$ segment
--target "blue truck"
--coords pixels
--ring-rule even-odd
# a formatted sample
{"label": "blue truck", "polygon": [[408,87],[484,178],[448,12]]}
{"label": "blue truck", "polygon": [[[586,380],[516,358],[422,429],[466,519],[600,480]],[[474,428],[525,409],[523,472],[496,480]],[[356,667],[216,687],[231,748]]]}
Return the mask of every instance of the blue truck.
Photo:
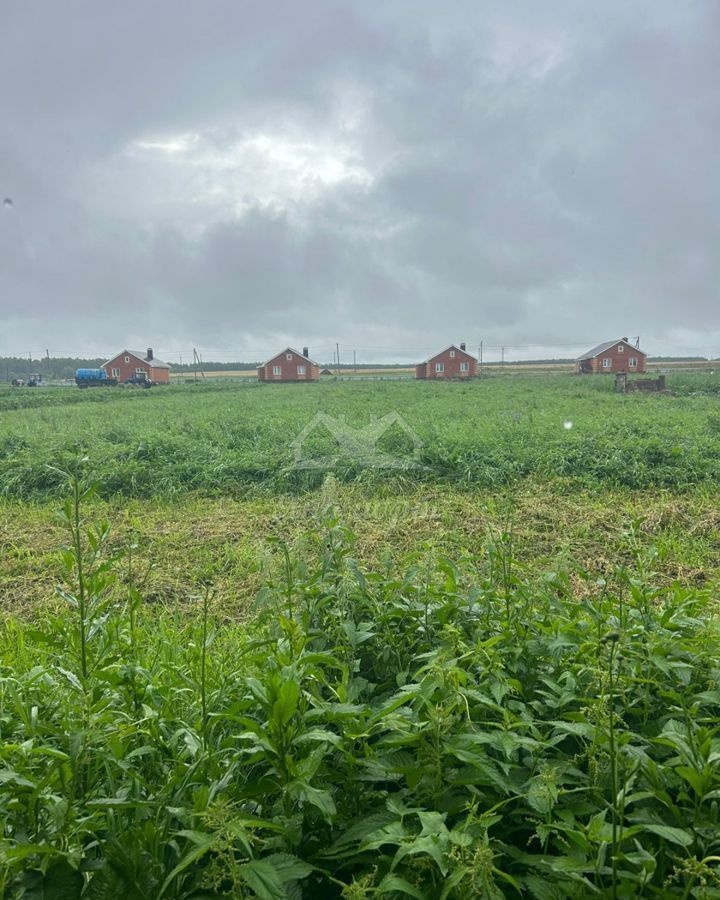
{"label": "blue truck", "polygon": [[76,370],[75,377],[76,384],[81,388],[94,387],[101,387],[116,386],[118,382],[116,378],[110,378],[105,370],[101,368],[80,368]]}

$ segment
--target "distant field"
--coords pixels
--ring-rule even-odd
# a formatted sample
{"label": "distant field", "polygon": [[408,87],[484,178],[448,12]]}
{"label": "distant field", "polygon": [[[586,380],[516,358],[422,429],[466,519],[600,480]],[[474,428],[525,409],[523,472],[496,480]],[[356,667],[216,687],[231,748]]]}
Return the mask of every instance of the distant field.
{"label": "distant field", "polygon": [[[483,369],[488,375],[526,375],[567,374],[574,373],[574,363],[525,363],[511,362],[504,364],[495,361],[484,364]],[[332,375],[320,376],[324,379],[339,377],[344,378],[360,378],[374,376],[390,378],[395,377],[414,377],[415,370],[413,366],[382,368],[370,366],[359,366],[355,369],[343,368],[338,374],[331,366]],[[720,371],[720,362],[708,360],[692,361],[673,360],[665,362],[648,362],[648,374],[673,371],[700,372]],[[181,382],[207,379],[236,379],[257,380],[256,370],[207,371],[202,375],[185,372],[181,373],[171,373],[171,380]]]}
{"label": "distant field", "polygon": [[210,371],[202,373],[182,372],[171,372],[171,380],[175,382],[186,382],[201,381],[205,379],[223,378],[231,378],[235,379],[240,378],[257,380],[257,370],[222,370],[220,371]]}
{"label": "distant field", "polygon": [[[514,362],[502,363],[495,361],[484,364],[484,369],[491,375],[506,374],[570,374],[575,372],[575,363],[526,363]],[[700,360],[694,361],[682,360],[658,361],[648,360],[647,365],[647,375],[662,372],[682,371],[690,373],[695,372],[703,372],[720,371],[720,362],[711,360]],[[609,377],[607,376],[592,376],[596,377]]]}
{"label": "distant field", "polygon": [[[208,371],[202,375],[198,374],[197,379],[193,373],[171,373],[171,378],[176,381],[186,381],[208,378],[239,378],[257,380],[257,370],[225,370],[223,371]],[[358,367],[357,370],[349,369],[342,369],[339,374],[343,377],[376,375],[380,376],[401,375],[414,375],[414,368],[410,367],[385,368],[369,367]],[[322,379],[335,377],[338,373],[332,369],[332,375],[322,375]]]}

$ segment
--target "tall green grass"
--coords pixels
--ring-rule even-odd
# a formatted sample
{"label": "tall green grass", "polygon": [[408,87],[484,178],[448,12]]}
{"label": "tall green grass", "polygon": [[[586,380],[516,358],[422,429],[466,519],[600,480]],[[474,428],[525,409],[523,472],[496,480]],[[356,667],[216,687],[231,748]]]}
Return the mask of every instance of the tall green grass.
{"label": "tall green grass", "polygon": [[4,621],[0,695],[0,884],[8,900],[24,898],[273,898],[460,898],[711,897],[719,895],[720,699],[720,637],[703,591],[656,587],[653,552],[638,547],[633,563],[591,583],[590,600],[578,601],[562,571],[529,580],[515,565],[513,510],[498,531],[488,533],[481,554],[458,561],[427,551],[403,574],[388,566],[366,571],[356,561],[353,536],[330,507],[309,523],[304,558],[295,558],[277,541],[278,575],[259,592],[253,623],[229,623],[213,604],[212,571],[199,584],[194,608],[170,610],[144,605],[131,541],[123,555],[111,555],[108,525],[86,520],[87,485],[70,476],[71,496],[63,511],[68,537],[60,592],[68,610],[38,624]]}
{"label": "tall green grass", "polygon": [[[610,380],[561,376],[544,378],[491,378],[466,384],[438,384],[413,382],[327,383],[312,385],[189,385],[146,391],[51,389],[0,394],[0,404],[13,402],[18,408],[5,408],[0,417],[0,491],[6,496],[29,501],[61,496],[62,485],[53,469],[64,467],[80,453],[90,456],[102,496],[165,497],[191,493],[213,496],[238,496],[303,492],[322,483],[324,471],[297,469],[291,443],[318,411],[344,417],[351,428],[365,427],[373,417],[397,410],[425,443],[416,468],[410,444],[399,432],[388,436],[386,450],[408,465],[399,478],[397,470],[369,467],[351,455],[337,458],[333,469],[340,480],[361,483],[437,481],[471,487],[498,488],[527,479],[562,482],[563,489],[616,487],[690,489],[697,485],[716,485],[720,477],[720,419],[715,376],[671,376],[670,384],[678,395],[615,395]],[[330,434],[311,439],[307,452],[318,457],[337,457],[338,450]]]}

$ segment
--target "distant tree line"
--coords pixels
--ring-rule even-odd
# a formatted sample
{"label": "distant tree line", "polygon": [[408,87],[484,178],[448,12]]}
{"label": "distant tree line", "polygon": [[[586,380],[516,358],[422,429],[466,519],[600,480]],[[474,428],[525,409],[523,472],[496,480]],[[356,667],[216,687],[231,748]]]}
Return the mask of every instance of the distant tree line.
{"label": "distant tree line", "polygon": [[34,359],[18,357],[0,357],[0,379],[10,381],[17,378],[26,380],[30,374],[40,374],[43,380],[52,380],[73,379],[77,368],[95,368],[101,366],[106,360],[102,358],[89,359],[68,357],[64,358],[56,357]]}
{"label": "distant tree line", "polygon": [[[98,368],[106,362],[106,358],[43,357],[38,359],[18,357],[0,357],[0,380],[9,381],[18,378],[26,380],[30,374],[40,374],[45,381],[54,381],[66,379],[74,379],[76,368]],[[203,371],[234,371],[255,370],[259,364],[254,362],[203,362],[202,367]],[[171,363],[171,373],[191,373],[198,370],[198,366],[186,363],[180,364]]]}
{"label": "distant tree line", "polygon": [[712,361],[711,359],[701,356],[648,356],[648,362],[701,362]]}

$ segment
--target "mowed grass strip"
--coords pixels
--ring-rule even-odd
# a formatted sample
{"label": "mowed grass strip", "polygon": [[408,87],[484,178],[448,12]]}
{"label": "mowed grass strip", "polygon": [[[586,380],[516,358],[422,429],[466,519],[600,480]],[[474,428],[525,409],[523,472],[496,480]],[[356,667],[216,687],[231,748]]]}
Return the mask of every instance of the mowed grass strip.
{"label": "mowed grass strip", "polygon": [[[419,558],[445,555],[475,573],[487,563],[488,548],[496,537],[512,523],[515,561],[530,579],[539,571],[562,571],[572,579],[579,596],[590,594],[597,587],[585,579],[588,572],[600,580],[619,565],[632,565],[638,551],[649,553],[659,584],[679,583],[709,589],[720,582],[720,494],[715,491],[698,491],[676,495],[668,491],[585,491],[558,495],[548,486],[525,484],[522,490],[494,493],[420,484],[396,494],[389,485],[368,495],[363,484],[343,484],[331,476],[316,493],[250,499],[181,497],[169,499],[96,501],[93,514],[111,521],[113,546],[119,551],[133,543],[137,572],[143,571],[145,601],[175,608],[184,604],[197,593],[197,582],[211,577],[220,603],[231,618],[246,617],[265,578],[275,577],[280,561],[271,543],[280,539],[294,554],[316,549],[309,523],[328,503],[335,506],[355,535],[355,552],[360,563],[372,567],[386,564],[399,571]],[[0,502],[0,587],[6,614],[41,615],[57,602],[55,594],[66,537],[54,503]]]}

